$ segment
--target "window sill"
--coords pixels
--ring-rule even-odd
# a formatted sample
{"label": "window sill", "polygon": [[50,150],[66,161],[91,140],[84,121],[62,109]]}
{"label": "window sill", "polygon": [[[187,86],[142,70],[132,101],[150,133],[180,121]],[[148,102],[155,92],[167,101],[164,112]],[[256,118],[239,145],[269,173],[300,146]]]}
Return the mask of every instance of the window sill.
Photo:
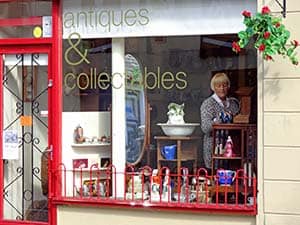
{"label": "window sill", "polygon": [[232,204],[211,204],[182,203],[152,202],[133,201],[125,200],[120,200],[103,198],[103,199],[98,198],[96,199],[88,197],[84,198],[61,197],[63,198],[53,198],[52,202],[54,205],[77,206],[103,207],[120,208],[125,208],[129,209],[132,208],[147,209],[163,211],[170,211],[188,213],[192,212],[196,213],[203,212],[203,213],[216,214],[236,215],[255,216],[257,213],[257,209],[256,205],[248,205],[238,204],[240,205]]}

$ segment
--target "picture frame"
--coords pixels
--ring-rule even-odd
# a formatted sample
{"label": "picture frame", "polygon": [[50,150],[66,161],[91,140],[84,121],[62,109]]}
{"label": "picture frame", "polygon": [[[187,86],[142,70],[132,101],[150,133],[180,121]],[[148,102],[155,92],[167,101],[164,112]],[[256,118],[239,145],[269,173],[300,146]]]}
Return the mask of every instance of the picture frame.
{"label": "picture frame", "polygon": [[74,159],[72,160],[73,168],[74,169],[83,169],[90,168],[88,167],[89,163],[87,158],[81,158],[79,159]]}
{"label": "picture frame", "polygon": [[111,163],[111,158],[107,157],[108,158],[101,158],[100,162],[100,166],[101,168],[105,168],[109,166]]}

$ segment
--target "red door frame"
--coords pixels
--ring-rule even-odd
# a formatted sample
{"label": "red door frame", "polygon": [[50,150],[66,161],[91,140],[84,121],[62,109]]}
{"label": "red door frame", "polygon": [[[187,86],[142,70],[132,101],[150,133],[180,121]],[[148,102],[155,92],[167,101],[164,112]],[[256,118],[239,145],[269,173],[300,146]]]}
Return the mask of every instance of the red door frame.
{"label": "red door frame", "polygon": [[[52,72],[51,67],[51,53],[51,45],[40,45],[31,47],[26,45],[24,46],[12,46],[4,47],[0,46],[0,70],[1,68],[0,76],[0,80],[3,81],[3,73],[2,75],[3,67],[3,60],[2,56],[5,54],[14,54],[19,53],[23,54],[38,53],[43,53],[48,55],[48,80],[51,79]],[[23,224],[16,220],[4,220],[3,217],[4,206],[3,191],[4,183],[3,168],[3,164],[1,161],[0,166],[0,207],[1,213],[0,224]],[[51,108],[52,109],[51,105],[53,101],[52,100],[52,90],[53,89],[49,88],[48,93],[48,106],[49,110],[48,123],[48,146],[52,144],[53,135],[52,133],[53,127],[52,123],[53,123]],[[3,114],[1,114],[0,125],[0,149],[3,145],[2,141],[3,133],[2,126],[3,128]],[[0,85],[0,111],[3,112],[3,85]],[[24,222],[24,224],[44,224],[46,223],[28,222]],[[2,149],[0,152],[0,156],[2,159]],[[49,200],[50,209],[52,204]],[[49,212],[50,216],[52,212]]]}
{"label": "red door frame", "polygon": [[[53,80],[53,86],[48,91],[48,107],[50,112],[48,116],[49,128],[49,142],[53,148],[53,159],[49,165],[49,184],[49,191],[48,195],[49,203],[49,214],[48,225],[57,225],[57,210],[56,205],[52,204],[52,200],[54,196],[58,196],[61,192],[60,182],[58,182],[59,177],[51,176],[52,168],[57,168],[61,160],[61,140],[62,90],[62,84],[61,80],[62,74],[62,27],[61,0],[52,0],[52,38],[14,38],[0,39],[0,71],[3,71],[3,62],[2,58],[3,54],[12,53],[32,53],[36,52],[48,54],[48,79]],[[28,221],[6,220],[3,220],[3,189],[0,188],[0,225],[8,224],[15,225],[44,225],[48,223]],[[3,164],[0,162],[0,187],[2,187],[4,179],[3,174]],[[2,85],[0,85],[0,113],[3,109],[3,94]],[[23,25],[21,17],[19,23],[17,19],[13,19],[14,25]],[[2,146],[2,129],[0,129],[0,146]],[[3,117],[0,120],[0,127],[3,127]],[[36,20],[32,20],[32,25],[36,25]],[[0,151],[0,159],[2,159],[2,151]],[[9,23],[9,18],[5,21]],[[7,2],[17,0],[8,0]],[[2,76],[0,79],[2,82]]]}

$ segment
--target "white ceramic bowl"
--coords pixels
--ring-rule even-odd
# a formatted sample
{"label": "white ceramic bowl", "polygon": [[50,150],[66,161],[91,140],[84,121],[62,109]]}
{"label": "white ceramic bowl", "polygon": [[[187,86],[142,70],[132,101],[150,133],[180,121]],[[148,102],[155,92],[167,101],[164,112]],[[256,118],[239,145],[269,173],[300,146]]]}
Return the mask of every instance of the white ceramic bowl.
{"label": "white ceramic bowl", "polygon": [[170,136],[190,136],[194,131],[196,127],[200,125],[199,123],[192,123],[176,124],[158,123],[157,125],[161,127],[165,135]]}

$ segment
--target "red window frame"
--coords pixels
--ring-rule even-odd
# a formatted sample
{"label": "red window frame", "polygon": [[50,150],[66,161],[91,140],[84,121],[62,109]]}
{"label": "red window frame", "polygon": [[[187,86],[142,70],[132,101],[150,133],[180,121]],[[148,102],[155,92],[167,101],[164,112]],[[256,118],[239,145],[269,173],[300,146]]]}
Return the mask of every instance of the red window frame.
{"label": "red window frame", "polygon": [[[21,53],[40,52],[48,52],[50,65],[48,66],[49,78],[53,80],[54,85],[51,89],[52,94],[51,102],[48,102],[49,106],[53,106],[52,109],[53,114],[49,116],[49,121],[57,127],[61,127],[61,116],[62,108],[61,106],[62,86],[60,78],[62,58],[61,54],[62,50],[62,44],[61,13],[60,0],[52,0],[52,38],[8,38],[0,39],[0,56],[4,53],[15,53],[16,51]],[[49,213],[48,224],[55,225],[57,224],[57,212],[56,205],[52,201],[53,196],[60,191],[59,181],[52,177],[50,172],[49,174],[50,177],[49,182],[49,193],[48,197],[50,206]],[[57,167],[60,161],[61,137],[61,129],[51,129],[48,137],[51,138],[53,142],[53,159],[49,164],[49,168],[48,172],[53,168]],[[29,18],[0,19],[0,26],[15,26],[38,25],[42,24],[42,17],[31,17]],[[31,221],[3,220],[3,191],[1,188],[0,193],[0,225],[9,224],[19,224],[17,225],[28,224],[39,225],[44,223]],[[0,187],[3,187],[4,176],[3,175],[3,165],[0,163]],[[2,107],[3,90],[0,88],[0,104]],[[0,3],[17,1],[15,0],[9,0],[5,1],[1,0]],[[1,61],[0,66],[1,71],[3,69],[3,65]],[[2,150],[0,153],[0,157],[2,157]],[[2,141],[2,131],[0,134]],[[4,124],[0,124],[1,127]]]}
{"label": "red window frame", "polygon": [[[250,209],[235,207],[225,207],[211,206],[207,205],[203,207],[193,207],[186,205],[186,207],[183,205],[175,205],[171,207],[170,204],[162,204],[160,203],[149,206],[145,206],[144,202],[130,201],[125,201],[114,199],[106,199],[102,200],[90,198],[75,198],[64,196],[65,190],[63,190],[65,187],[63,183],[63,179],[64,174],[67,170],[61,160],[61,152],[57,152],[56,164],[54,162],[52,169],[52,174],[56,177],[53,180],[55,188],[55,192],[52,193],[53,203],[57,205],[66,205],[95,206],[102,206],[127,208],[142,208],[146,210],[150,208],[159,210],[191,212],[202,212],[217,213],[226,214],[249,215],[257,215],[257,207],[255,203]],[[61,56],[63,55],[61,44],[62,46],[62,30],[58,30],[57,37],[61,37],[58,41],[57,45],[60,45],[60,48],[57,48],[58,54],[57,56],[61,64],[62,60]],[[62,109],[60,109],[60,113],[57,119],[57,123],[58,127],[62,126],[61,116],[62,114]],[[62,96],[61,94],[57,100],[57,104],[62,108]],[[58,76],[62,75],[61,68],[56,68],[56,71],[59,71]],[[57,131],[58,138],[61,138],[61,129],[57,129],[60,131]],[[59,20],[60,24],[62,24],[61,17],[62,16],[58,16]],[[256,189],[256,179],[254,179],[255,187],[255,191]],[[63,87],[61,85],[60,95]],[[61,145],[61,141],[58,145],[56,146]],[[57,26],[61,29],[63,27]],[[256,192],[255,193],[255,200],[256,198]],[[60,146],[59,150],[62,150]],[[75,172],[70,170],[69,172]],[[125,169],[124,174],[126,174]]]}

